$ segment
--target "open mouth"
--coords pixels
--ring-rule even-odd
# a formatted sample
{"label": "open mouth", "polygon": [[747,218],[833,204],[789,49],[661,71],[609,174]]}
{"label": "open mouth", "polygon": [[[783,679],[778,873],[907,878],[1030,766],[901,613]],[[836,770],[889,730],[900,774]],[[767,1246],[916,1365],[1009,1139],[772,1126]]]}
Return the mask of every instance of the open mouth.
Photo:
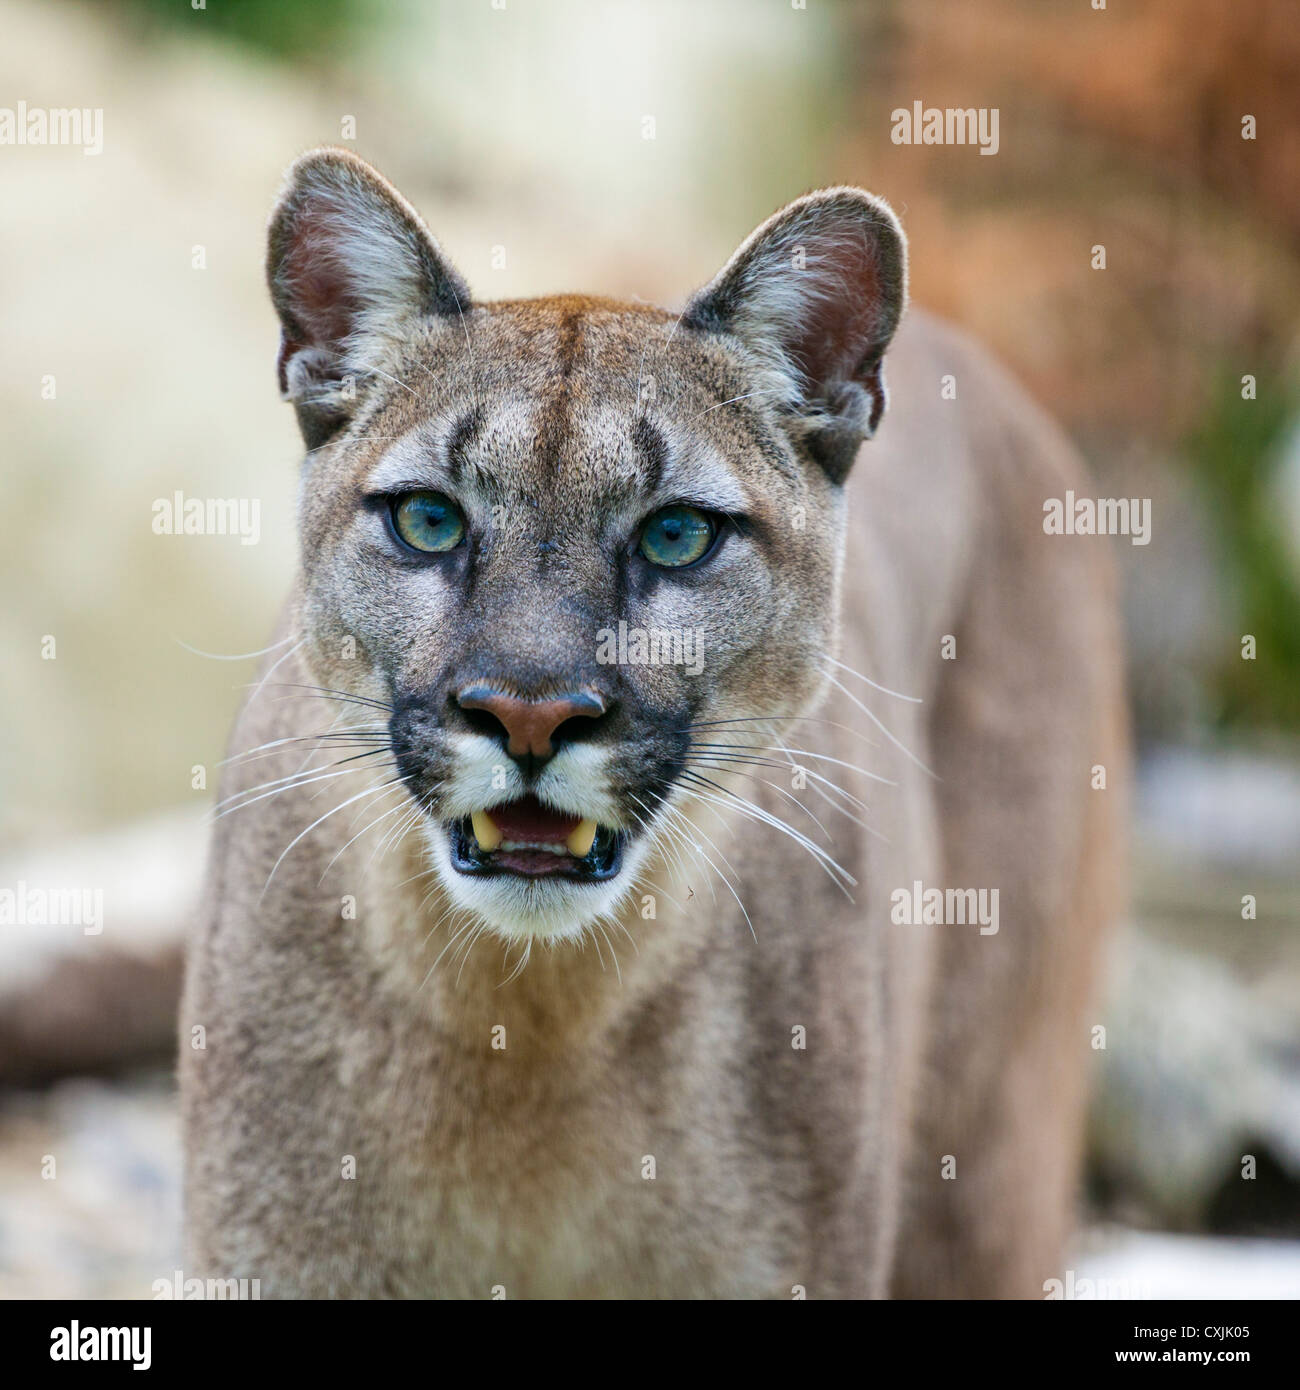
{"label": "open mouth", "polygon": [[461,873],[483,875],[514,874],[531,878],[557,877],[583,882],[597,882],[614,877],[621,866],[626,835],[588,819],[564,813],[544,805],[532,795],[468,815],[448,826],[452,865]]}

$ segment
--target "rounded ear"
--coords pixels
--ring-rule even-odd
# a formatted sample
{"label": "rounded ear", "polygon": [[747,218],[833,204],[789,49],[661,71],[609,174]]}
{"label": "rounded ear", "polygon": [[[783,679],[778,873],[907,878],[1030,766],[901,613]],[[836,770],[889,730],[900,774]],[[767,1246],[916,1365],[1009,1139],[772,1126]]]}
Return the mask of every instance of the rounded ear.
{"label": "rounded ear", "polygon": [[369,382],[381,375],[390,349],[421,316],[463,314],[470,306],[469,292],[413,208],[379,173],[349,151],[325,147],[301,157],[289,170],[268,229],[267,275],[271,296],[282,326],[277,369],[281,394],[293,403],[309,449],[325,441],[352,415]]}
{"label": "rounded ear", "polygon": [[839,187],[814,192],[791,203],[754,231],[719,274],[692,299],[682,322],[699,330],[733,334],[760,360],[776,405],[827,473],[838,483],[846,474],[862,441],[873,434],[887,404],[882,361],[906,304],[906,246],[903,231],[888,204],[859,188]]}

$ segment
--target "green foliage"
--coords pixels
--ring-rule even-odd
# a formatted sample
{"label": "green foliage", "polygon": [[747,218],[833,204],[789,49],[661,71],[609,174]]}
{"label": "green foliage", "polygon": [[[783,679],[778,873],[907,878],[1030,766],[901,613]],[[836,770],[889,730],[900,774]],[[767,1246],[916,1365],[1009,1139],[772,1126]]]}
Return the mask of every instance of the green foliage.
{"label": "green foliage", "polygon": [[344,50],[376,22],[379,8],[375,0],[204,0],[203,9],[195,9],[192,0],[122,0],[126,8],[134,12],[148,26],[171,36],[201,39],[218,37],[236,41],[278,59],[321,57]]}
{"label": "green foliage", "polygon": [[[1224,554],[1227,588],[1241,632],[1225,643],[1223,659],[1209,675],[1218,699],[1221,725],[1264,725],[1292,729],[1300,728],[1300,593],[1272,491],[1272,474],[1289,421],[1294,418],[1298,403],[1287,393],[1267,384],[1283,375],[1260,372],[1258,400],[1242,400],[1240,376],[1225,377],[1212,393],[1203,421],[1185,444],[1186,456],[1206,497]],[[1254,661],[1241,659],[1239,636],[1249,633],[1257,639],[1257,654]]]}

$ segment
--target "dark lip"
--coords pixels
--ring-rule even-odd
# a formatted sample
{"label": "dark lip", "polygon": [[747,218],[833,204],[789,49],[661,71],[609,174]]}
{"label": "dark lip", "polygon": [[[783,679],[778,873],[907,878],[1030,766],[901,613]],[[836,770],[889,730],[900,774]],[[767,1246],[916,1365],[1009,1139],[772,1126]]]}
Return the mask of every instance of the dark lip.
{"label": "dark lip", "polygon": [[600,826],[591,850],[581,859],[555,857],[555,867],[534,874],[521,871],[495,862],[495,854],[481,851],[473,836],[469,816],[444,826],[449,838],[451,863],[458,873],[488,878],[511,877],[523,880],[541,879],[545,880],[562,879],[573,882],[592,883],[607,881],[615,877],[621,870],[628,834]]}

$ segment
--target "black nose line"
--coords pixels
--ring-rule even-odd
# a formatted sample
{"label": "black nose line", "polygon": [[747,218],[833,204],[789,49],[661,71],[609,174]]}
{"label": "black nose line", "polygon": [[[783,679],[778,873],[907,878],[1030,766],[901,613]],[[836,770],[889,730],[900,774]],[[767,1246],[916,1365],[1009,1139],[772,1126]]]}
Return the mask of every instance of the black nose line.
{"label": "black nose line", "polygon": [[552,694],[521,695],[494,685],[478,683],[459,689],[454,695],[458,705],[470,700],[481,700],[508,695],[529,703],[540,703],[553,700],[563,700],[574,706],[574,715],[598,716],[606,712],[609,702],[597,692],[587,689],[567,690],[561,689]]}

